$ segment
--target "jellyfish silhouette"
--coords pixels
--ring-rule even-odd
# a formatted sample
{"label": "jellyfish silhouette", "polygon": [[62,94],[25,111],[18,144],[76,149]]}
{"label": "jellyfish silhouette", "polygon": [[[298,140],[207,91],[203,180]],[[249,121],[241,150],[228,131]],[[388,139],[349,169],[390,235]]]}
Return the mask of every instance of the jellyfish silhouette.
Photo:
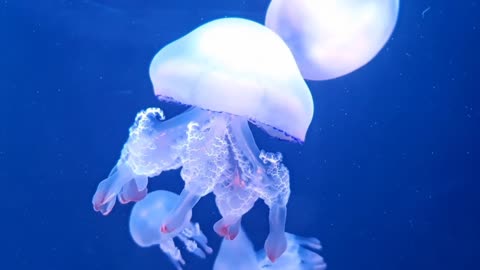
{"label": "jellyfish silhouette", "polygon": [[313,0],[272,0],[267,11],[265,22],[266,26],[270,28],[280,35],[289,46],[305,79],[314,80],[325,80],[339,77],[349,73],[361,67],[370,61],[382,48],[389,38],[397,21],[399,6],[399,0],[325,0],[321,1]]}
{"label": "jellyfish silhouette", "polygon": [[191,211],[188,213],[184,223],[173,232],[166,234],[160,232],[159,228],[167,215],[175,206],[179,198],[178,194],[163,190],[159,190],[150,193],[142,200],[136,203],[132,209],[129,223],[130,233],[134,241],[141,247],[148,247],[158,245],[161,249],[169,258],[177,269],[181,269],[185,262],[173,239],[177,238],[182,242],[188,251],[202,258],[213,251],[207,244],[207,239],[200,229],[199,224],[190,222],[191,215]]}
{"label": "jellyfish silhouette", "polygon": [[163,171],[181,168],[181,176],[185,183],[177,204],[165,218],[161,228],[164,233],[173,232],[184,224],[188,213],[202,197],[212,192],[216,195],[216,204],[223,218],[214,225],[215,232],[229,239],[234,239],[238,233],[242,216],[251,209],[255,201],[260,197],[270,208],[269,219],[270,231],[265,242],[266,253],[273,262],[288,248],[285,234],[286,208],[290,193],[288,169],[282,164],[282,154],[262,151],[258,148],[249,127],[249,121],[260,127],[273,137],[291,141],[304,141],[313,113],[313,102],[311,94],[288,47],[279,36],[261,24],[238,18],[225,18],[206,23],[160,50],[151,62],[150,74],[155,94],[160,100],[175,102],[192,106],[185,112],[167,121],[161,109],[150,108],[138,114],[122,151],[121,156],[108,178],[100,183],[92,201],[95,210],[106,215],[111,211],[117,196],[121,203],[140,200],[145,197],[148,177],[158,176]]}
{"label": "jellyfish silhouette", "polygon": [[213,270],[230,270],[234,265],[236,270],[259,270],[263,269],[280,270],[323,270],[327,268],[322,256],[316,253],[321,250],[321,245],[319,240],[315,238],[306,238],[287,233],[287,250],[276,262],[272,263],[267,257],[264,250],[255,252],[254,248],[247,235],[241,227],[240,232],[234,240],[230,241],[223,240],[221,246],[214,264]]}

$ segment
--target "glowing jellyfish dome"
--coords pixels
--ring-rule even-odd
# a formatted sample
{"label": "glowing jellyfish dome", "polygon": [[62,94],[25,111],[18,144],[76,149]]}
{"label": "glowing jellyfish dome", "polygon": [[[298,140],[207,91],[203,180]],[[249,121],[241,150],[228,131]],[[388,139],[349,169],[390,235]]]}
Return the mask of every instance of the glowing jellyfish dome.
{"label": "glowing jellyfish dome", "polygon": [[336,78],[345,75],[358,69],[370,61],[383,47],[392,33],[397,20],[399,8],[399,0],[276,0],[272,0],[266,13],[265,25],[281,36],[287,44],[293,53],[304,78],[310,80],[326,80]]}
{"label": "glowing jellyfish dome", "polygon": [[183,113],[167,120],[160,108],[149,108],[138,113],[117,163],[107,178],[100,182],[92,200],[93,208],[105,215],[111,212],[117,199],[121,203],[144,200],[147,195],[148,179],[158,176],[164,171],[180,169],[180,175],[184,182],[184,188],[168,212],[157,224],[158,230],[165,234],[173,233],[184,225],[191,210],[201,198],[210,193],[215,194],[215,201],[222,218],[214,224],[214,230],[221,236],[232,240],[238,235],[242,218],[254,205],[259,198],[269,206],[269,219],[270,231],[265,241],[265,251],[270,261],[275,261],[287,250],[288,244],[285,228],[288,201],[290,194],[290,178],[288,169],[282,164],[282,154],[261,150],[256,144],[248,122],[260,127],[273,137],[291,141],[304,141],[313,116],[314,109],[312,96],[288,47],[278,35],[263,25],[245,19],[235,18],[212,20],[161,49],[152,60],[149,71],[155,94],[159,99],[184,104],[191,107]]}

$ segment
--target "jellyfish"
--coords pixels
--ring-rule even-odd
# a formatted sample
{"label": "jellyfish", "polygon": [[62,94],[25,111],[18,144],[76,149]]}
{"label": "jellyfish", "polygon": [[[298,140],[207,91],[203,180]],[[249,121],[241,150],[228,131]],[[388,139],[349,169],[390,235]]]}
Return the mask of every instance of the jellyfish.
{"label": "jellyfish", "polygon": [[399,8],[399,0],[325,0],[321,1],[315,0],[272,0],[268,8],[265,20],[265,25],[273,30],[282,37],[292,51],[304,78],[310,80],[326,80],[336,78],[357,70],[375,57],[385,44],[392,33],[397,20]]}
{"label": "jellyfish", "polygon": [[259,269],[284,270],[325,270],[327,266],[322,256],[318,254],[322,247],[320,241],[316,238],[299,236],[287,233],[287,248],[285,252],[276,262],[271,262],[263,249],[257,253],[257,260],[259,264]]}
{"label": "jellyfish", "polygon": [[280,270],[325,270],[326,266],[323,257],[318,254],[322,247],[319,240],[315,238],[307,238],[287,233],[287,249],[283,255],[274,263],[270,261],[266,255],[265,250],[261,250],[256,252],[246,233],[240,227],[238,236],[233,241],[223,240],[221,246],[214,264],[213,270],[227,270],[232,269],[233,264],[236,270],[259,270],[263,269]]}
{"label": "jellyfish", "polygon": [[212,192],[216,195],[216,203],[223,217],[213,226],[217,234],[233,240],[238,233],[242,216],[247,213],[259,197],[268,205],[270,230],[265,243],[265,250],[270,260],[275,261],[287,249],[287,239],[285,234],[286,208],[290,193],[288,169],[282,164],[282,154],[262,151],[257,147],[248,122],[256,125],[275,138],[296,142],[303,142],[313,116],[313,100],[309,89],[302,76],[288,47],[280,37],[265,26],[245,19],[235,18],[224,18],[207,23],[161,49],[152,60],[149,71],[155,94],[161,101],[174,102],[190,106],[185,112],[167,120],[160,108],[152,108],[139,112],[130,130],[130,135],[122,150],[121,157],[108,177],[100,183],[92,200],[94,209],[106,215],[111,211],[117,198],[122,203],[141,200],[145,197],[148,179],[160,175],[163,171],[181,168],[180,174],[185,184],[177,203],[165,218],[160,229],[163,233],[170,233],[177,230],[185,221],[189,212],[202,197]]}
{"label": "jellyfish", "polygon": [[207,239],[201,230],[198,223],[191,223],[190,220],[192,213],[189,212],[185,221],[179,228],[167,234],[161,233],[159,228],[165,218],[175,205],[180,197],[176,194],[165,190],[159,190],[148,193],[144,199],[136,203],[132,209],[129,222],[130,233],[135,243],[142,247],[148,247],[156,245],[165,253],[177,269],[181,269],[185,262],[180,251],[174,242],[174,238],[178,238],[184,245],[187,250],[201,258],[205,258],[207,254],[212,253],[212,249],[207,245]]}

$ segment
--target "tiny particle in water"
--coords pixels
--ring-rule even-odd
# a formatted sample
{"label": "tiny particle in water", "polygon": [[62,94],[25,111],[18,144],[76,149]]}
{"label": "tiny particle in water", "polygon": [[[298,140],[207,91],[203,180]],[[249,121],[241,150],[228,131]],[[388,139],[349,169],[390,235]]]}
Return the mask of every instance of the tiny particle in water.
{"label": "tiny particle in water", "polygon": [[422,19],[425,18],[425,14],[432,8],[429,6],[427,8],[422,11]]}

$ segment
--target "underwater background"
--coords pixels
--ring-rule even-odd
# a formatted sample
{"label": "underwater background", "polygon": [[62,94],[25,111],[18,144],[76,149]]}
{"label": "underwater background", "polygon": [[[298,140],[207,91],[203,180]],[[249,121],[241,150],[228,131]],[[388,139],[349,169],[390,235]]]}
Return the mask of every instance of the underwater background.
{"label": "underwater background", "polygon": [[[260,148],[284,153],[284,164],[290,169],[292,194],[288,206],[287,232],[320,238],[324,248],[321,253],[330,269],[478,269],[479,215],[479,121],[480,1],[433,1],[400,1],[399,20],[390,41],[372,61],[357,71],[337,79],[320,82],[308,82],[315,102],[315,114],[304,144],[294,144],[276,140],[253,127],[253,132]],[[157,247],[142,249],[132,241],[128,229],[128,219],[132,204],[115,208],[107,218],[92,210],[91,199],[99,181],[105,178],[117,160],[137,111],[149,107],[161,107],[169,118],[183,111],[187,107],[157,102],[147,73],[151,58],[159,49],[205,22],[218,18],[238,16],[263,22],[269,0],[168,1],[156,0],[88,0],[66,1],[1,0],[0,5],[0,177],[2,185],[0,200],[0,269],[174,269]],[[213,195],[208,195],[194,208],[194,220],[200,223],[213,248],[217,249],[221,240],[210,227],[220,216],[214,204]],[[268,231],[267,207],[259,202],[244,218],[243,225],[256,246],[260,248]],[[149,190],[166,189],[179,193],[183,185],[177,171],[162,173],[162,178],[151,182]],[[215,254],[204,260],[185,254],[188,263],[184,269],[211,269]]]}

